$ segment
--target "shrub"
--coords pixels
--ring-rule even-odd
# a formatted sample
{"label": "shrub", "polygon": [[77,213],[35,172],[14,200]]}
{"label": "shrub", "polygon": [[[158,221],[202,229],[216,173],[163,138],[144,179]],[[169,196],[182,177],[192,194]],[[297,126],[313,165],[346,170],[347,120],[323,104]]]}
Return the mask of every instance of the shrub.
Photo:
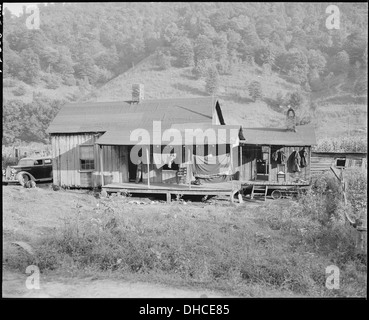
{"label": "shrub", "polygon": [[3,86],[6,87],[15,87],[17,83],[14,79],[9,78],[5,78],[4,80],[3,78]]}
{"label": "shrub", "polygon": [[212,94],[216,93],[217,89],[218,91],[219,83],[219,75],[217,69],[214,67],[210,67],[207,72],[206,81],[205,79],[206,84],[205,88],[207,93]]}
{"label": "shrub", "polygon": [[171,61],[170,56],[160,51],[156,53],[156,63],[158,67],[162,70],[166,70],[170,68],[171,66]]}
{"label": "shrub", "polygon": [[12,91],[15,96],[21,96],[25,95],[27,91],[25,86],[22,85],[18,87]]}
{"label": "shrub", "polygon": [[76,80],[73,74],[67,74],[63,76],[63,84],[67,85],[68,86],[76,86]]}
{"label": "shrub", "polygon": [[255,101],[258,99],[261,99],[263,95],[262,92],[261,83],[258,81],[254,81],[249,84],[248,89],[250,97]]}
{"label": "shrub", "polygon": [[294,110],[299,109],[302,105],[304,101],[303,95],[298,91],[296,91],[292,93],[289,99],[288,103]]}
{"label": "shrub", "polygon": [[60,86],[61,82],[61,78],[58,75],[54,74],[48,74],[50,73],[46,74],[41,78],[46,82],[46,88],[49,89],[56,89]]}

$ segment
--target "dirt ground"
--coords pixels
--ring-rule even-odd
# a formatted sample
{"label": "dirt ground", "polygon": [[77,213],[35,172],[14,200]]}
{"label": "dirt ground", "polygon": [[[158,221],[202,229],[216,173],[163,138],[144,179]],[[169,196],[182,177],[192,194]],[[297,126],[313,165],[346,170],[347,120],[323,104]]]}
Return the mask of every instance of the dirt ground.
{"label": "dirt ground", "polygon": [[216,292],[200,290],[193,290],[170,287],[162,285],[142,282],[130,282],[121,280],[99,279],[92,278],[76,279],[57,277],[57,280],[50,278],[41,276],[40,281],[40,289],[27,289],[26,284],[26,278],[30,275],[17,273],[9,270],[3,270],[2,294],[4,298],[206,298],[218,298],[226,296]]}

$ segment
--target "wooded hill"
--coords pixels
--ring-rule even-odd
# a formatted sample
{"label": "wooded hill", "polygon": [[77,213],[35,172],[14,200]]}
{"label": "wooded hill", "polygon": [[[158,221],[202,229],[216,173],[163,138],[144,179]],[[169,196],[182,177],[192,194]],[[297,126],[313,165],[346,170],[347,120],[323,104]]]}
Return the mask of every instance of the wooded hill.
{"label": "wooded hill", "polygon": [[[361,117],[366,112],[367,76],[367,3],[337,3],[340,13],[340,29],[328,30],[325,23],[328,16],[325,3],[155,3],[70,3],[40,4],[40,30],[27,30],[25,22],[28,15],[12,16],[8,10],[4,9],[4,88],[3,143],[10,144],[18,141],[47,141],[46,128],[62,104],[68,101],[95,99],[100,100],[117,100],[130,98],[130,86],[133,82],[144,83],[147,98],[151,98],[215,94],[225,101],[224,106],[231,111],[230,122],[244,120],[248,126],[277,125],[283,120],[283,105],[292,104],[298,109],[301,123],[309,123],[318,118],[316,112],[338,112],[337,120],[345,117],[345,111],[349,105],[358,115],[357,128],[367,128]],[[339,131],[321,132],[322,136],[346,132],[345,119]],[[325,123],[316,123],[317,127],[330,127]]]}

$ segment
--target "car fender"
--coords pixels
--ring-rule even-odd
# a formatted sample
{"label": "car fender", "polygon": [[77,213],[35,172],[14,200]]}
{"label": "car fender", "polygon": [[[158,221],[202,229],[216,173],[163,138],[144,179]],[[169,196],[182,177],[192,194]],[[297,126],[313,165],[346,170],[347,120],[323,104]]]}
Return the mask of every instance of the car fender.
{"label": "car fender", "polygon": [[29,172],[25,171],[21,171],[19,172],[18,172],[16,176],[17,180],[19,180],[20,176],[24,174],[25,174],[31,179],[29,180],[36,181],[36,180]]}

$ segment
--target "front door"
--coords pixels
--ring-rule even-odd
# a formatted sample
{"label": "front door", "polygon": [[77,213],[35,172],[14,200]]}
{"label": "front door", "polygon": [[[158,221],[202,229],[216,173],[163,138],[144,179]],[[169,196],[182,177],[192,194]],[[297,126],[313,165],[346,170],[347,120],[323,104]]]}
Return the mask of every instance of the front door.
{"label": "front door", "polygon": [[256,180],[268,181],[269,179],[269,163],[270,153],[269,146],[262,146],[257,150],[256,165]]}
{"label": "front door", "polygon": [[[135,182],[136,178],[137,170],[137,164],[134,164],[131,160],[129,155],[128,157],[128,168],[129,182]],[[131,149],[133,148],[133,146],[129,146],[128,151],[128,155],[132,154],[131,153]]]}

